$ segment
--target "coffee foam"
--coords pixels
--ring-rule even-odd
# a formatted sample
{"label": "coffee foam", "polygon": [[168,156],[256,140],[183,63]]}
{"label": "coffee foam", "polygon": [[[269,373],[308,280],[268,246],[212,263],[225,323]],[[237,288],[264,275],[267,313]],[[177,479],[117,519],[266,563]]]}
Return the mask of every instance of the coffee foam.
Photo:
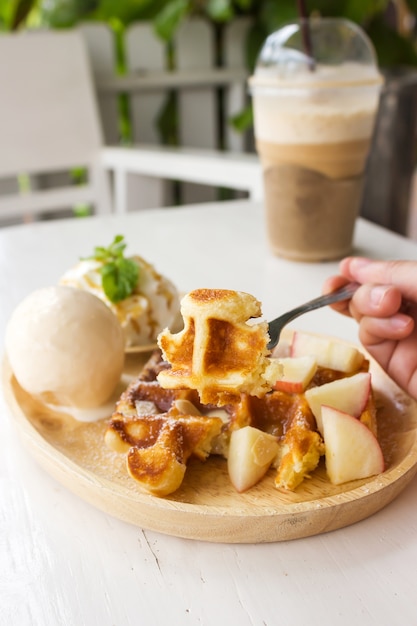
{"label": "coffee foam", "polygon": [[380,86],[383,80],[381,75],[375,66],[351,62],[346,62],[338,65],[327,65],[317,64],[313,72],[302,65],[284,66],[284,69],[279,66],[257,67],[254,75],[249,80],[251,88],[256,89],[257,87],[286,89],[307,88],[333,88],[372,85]]}
{"label": "coffee foam", "polygon": [[[254,117],[255,135],[258,140],[282,144],[309,144],[334,143],[371,138],[379,99],[380,82],[376,70],[351,64],[336,68],[319,68],[315,71],[285,81],[269,73],[254,76],[250,81],[254,103]],[[356,75],[356,83],[352,80]]]}

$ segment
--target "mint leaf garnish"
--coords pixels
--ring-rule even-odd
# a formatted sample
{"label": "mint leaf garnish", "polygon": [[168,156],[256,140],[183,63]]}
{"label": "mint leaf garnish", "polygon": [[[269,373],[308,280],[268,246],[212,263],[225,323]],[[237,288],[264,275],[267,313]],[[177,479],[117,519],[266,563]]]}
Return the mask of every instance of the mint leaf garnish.
{"label": "mint leaf garnish", "polygon": [[107,248],[100,246],[94,248],[94,252],[92,256],[86,258],[96,260],[103,263],[100,269],[103,290],[108,299],[112,302],[116,303],[130,296],[138,283],[139,273],[139,269],[136,263],[131,259],[124,257],[124,252],[126,245],[123,235],[116,235],[113,241]]}

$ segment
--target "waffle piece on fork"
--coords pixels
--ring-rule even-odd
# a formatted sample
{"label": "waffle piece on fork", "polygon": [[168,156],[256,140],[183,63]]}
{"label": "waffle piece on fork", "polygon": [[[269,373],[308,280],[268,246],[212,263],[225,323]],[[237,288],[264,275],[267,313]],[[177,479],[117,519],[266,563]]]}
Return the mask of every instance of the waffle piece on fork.
{"label": "waffle piece on fork", "polygon": [[164,370],[157,376],[161,386],[167,389],[189,388],[197,390],[203,404],[213,404],[220,406],[237,401],[242,392],[261,397],[271,389],[280,373],[280,367],[277,361],[269,358],[267,346],[269,340],[267,322],[247,323],[261,316],[261,304],[251,295],[243,292],[215,289],[198,289],[187,294],[181,301],[181,311],[184,321],[184,329],[174,335],[166,328],[157,339],[165,360],[171,364],[171,369]]}

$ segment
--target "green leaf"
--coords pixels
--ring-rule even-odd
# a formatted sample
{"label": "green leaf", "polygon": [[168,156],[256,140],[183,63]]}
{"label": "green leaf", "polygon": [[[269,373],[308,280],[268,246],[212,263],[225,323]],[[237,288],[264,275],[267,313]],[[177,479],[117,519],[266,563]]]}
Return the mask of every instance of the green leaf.
{"label": "green leaf", "polygon": [[36,0],[18,0],[15,4],[15,9],[13,17],[11,24],[11,30],[17,30],[21,26],[23,26],[29,14],[36,4]]}
{"label": "green leaf", "polygon": [[254,23],[250,28],[247,35],[245,44],[246,60],[246,64],[250,71],[252,72],[255,66],[259,53],[267,35],[266,29],[262,27],[261,23]]}
{"label": "green leaf", "polygon": [[43,0],[40,6],[41,17],[42,23],[46,26],[54,28],[67,28],[73,26],[78,22],[89,16],[98,6],[100,0],[56,0],[52,1]]}
{"label": "green leaf", "polygon": [[317,14],[323,17],[338,17],[343,16],[344,12],[344,8],[346,0],[339,0],[336,2],[333,0],[307,0],[306,2],[307,14]]}
{"label": "green leaf", "polygon": [[388,4],[388,0],[373,0],[373,2],[364,2],[364,0],[346,0],[344,7],[343,16],[361,25],[363,25],[373,18],[376,15],[384,12]]}
{"label": "green leaf", "polygon": [[235,0],[235,5],[236,3],[237,8],[244,12],[248,12],[256,2],[256,0]]}
{"label": "green leaf", "polygon": [[14,12],[15,8],[15,1],[7,0],[0,0],[0,18],[2,26],[2,29],[6,30],[10,30]]}
{"label": "green leaf", "polygon": [[230,121],[233,128],[239,132],[244,132],[249,129],[253,126],[253,112],[252,105],[250,104],[241,111],[241,112],[232,117]]}
{"label": "green leaf", "polygon": [[206,6],[206,10],[207,14],[213,21],[220,22],[225,22],[230,21],[233,17],[235,13],[232,0],[208,0]]}
{"label": "green leaf", "polygon": [[406,4],[411,12],[411,13],[416,14],[417,12],[417,0],[407,0]]}
{"label": "green leaf", "polygon": [[169,41],[173,36],[176,30],[181,22],[190,10],[190,6],[188,0],[172,0],[167,3],[163,9],[159,12],[154,21],[154,28],[157,35],[166,41]]}
{"label": "green leaf", "polygon": [[160,135],[163,145],[178,145],[178,102],[177,93],[173,92],[168,93],[162,106],[156,117],[156,126]]}
{"label": "green leaf", "polygon": [[166,0],[101,0],[93,17],[98,20],[102,20],[112,22],[118,21],[125,26],[137,20],[153,20],[158,13],[166,5]]}
{"label": "green leaf", "polygon": [[73,210],[74,214],[77,218],[81,218],[88,217],[92,215],[92,207],[89,205],[85,203],[81,204],[78,204],[73,207]]}
{"label": "green leaf", "polygon": [[124,251],[126,247],[126,243],[124,243],[124,237],[121,235],[116,235],[113,242],[112,242],[108,248],[109,254],[116,257],[122,257]]}
{"label": "green leaf", "polygon": [[138,267],[135,263],[128,259],[121,258],[111,262],[107,263],[101,267],[102,286],[104,293],[111,302],[116,303],[121,301],[130,296],[137,283],[138,277]]}
{"label": "green leaf", "polygon": [[379,65],[384,68],[396,66],[417,66],[417,55],[414,43],[390,28],[381,17],[374,19],[367,29],[368,34],[372,41],[375,47]]}
{"label": "green leaf", "polygon": [[95,247],[93,255],[86,259],[93,259],[102,263],[100,270],[102,281],[102,287],[105,294],[111,302],[116,303],[130,296],[134,290],[138,282],[139,274],[139,268],[135,261],[124,257],[124,252],[126,245],[123,235],[116,235],[112,243],[107,247],[99,246]]}
{"label": "green leaf", "polygon": [[262,24],[269,34],[270,33],[278,29],[285,23],[293,21],[298,17],[297,8],[296,9],[297,3],[293,0],[281,0],[278,2],[275,0],[263,0],[260,6],[259,18]]}

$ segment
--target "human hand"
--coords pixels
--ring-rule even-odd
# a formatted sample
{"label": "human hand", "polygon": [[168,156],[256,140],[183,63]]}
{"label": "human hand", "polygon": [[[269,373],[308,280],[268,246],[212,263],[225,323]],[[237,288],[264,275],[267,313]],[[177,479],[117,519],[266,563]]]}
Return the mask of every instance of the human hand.
{"label": "human hand", "polygon": [[323,292],[327,293],[336,289],[351,281],[359,282],[360,286],[350,301],[346,301],[334,304],[332,308],[343,314],[353,317],[359,323],[359,338],[364,347],[380,364],[394,381],[417,400],[417,261],[375,261],[359,257],[349,257],[342,260],[339,267],[340,275],[331,277],[324,283]]}

